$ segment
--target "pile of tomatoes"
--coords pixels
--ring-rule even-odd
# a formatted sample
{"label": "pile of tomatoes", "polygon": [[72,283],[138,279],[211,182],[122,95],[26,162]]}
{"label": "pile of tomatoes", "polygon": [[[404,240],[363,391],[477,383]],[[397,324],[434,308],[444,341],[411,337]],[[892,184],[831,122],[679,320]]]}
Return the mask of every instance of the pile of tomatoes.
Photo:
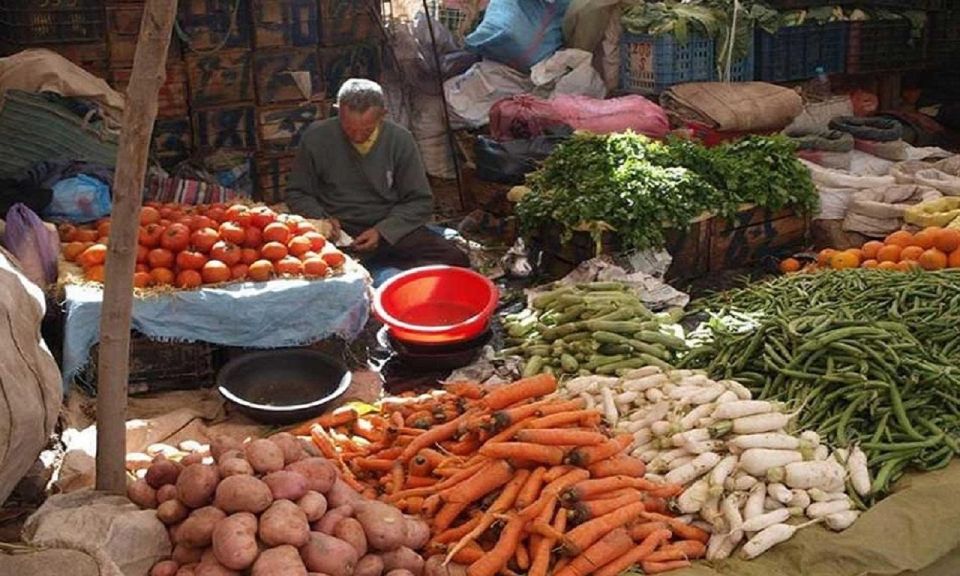
{"label": "pile of tomatoes", "polygon": [[[343,267],[345,256],[324,238],[313,224],[298,216],[278,213],[265,206],[211,204],[192,206],[148,202],[141,208],[134,287],[169,286],[184,289],[243,280],[264,281],[283,276],[303,276],[309,278],[322,278]],[[81,265],[86,280],[103,283],[110,219],[104,219],[95,224],[80,227],[65,224],[58,227],[65,260]]]}

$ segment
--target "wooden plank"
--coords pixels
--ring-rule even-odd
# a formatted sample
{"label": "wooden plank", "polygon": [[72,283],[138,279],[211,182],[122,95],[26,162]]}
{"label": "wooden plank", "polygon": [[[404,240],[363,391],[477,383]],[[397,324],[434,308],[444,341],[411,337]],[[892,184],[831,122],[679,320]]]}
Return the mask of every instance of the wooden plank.
{"label": "wooden plank", "polygon": [[792,216],[795,212],[789,208],[785,208],[774,211],[749,205],[746,205],[741,208],[733,222],[718,217],[714,219],[714,229],[721,232],[726,232],[738,228],[755,225],[767,221]]}
{"label": "wooden plank", "polygon": [[666,275],[667,280],[687,280],[705,276],[709,270],[710,247],[712,226],[710,219],[695,221],[687,230],[672,229],[665,231],[666,247],[673,259]]}
{"label": "wooden plank", "polygon": [[282,202],[289,173],[293,166],[295,154],[267,155],[260,154],[255,159],[257,188],[256,193],[256,199],[270,204]]}
{"label": "wooden plank", "polygon": [[225,148],[230,149],[251,150],[256,148],[255,110],[253,106],[247,105],[240,105],[197,110],[193,113],[194,139],[197,149],[208,150]]}
{"label": "wooden plank", "polygon": [[375,42],[366,42],[347,46],[332,48],[321,48],[319,52],[323,78],[327,93],[334,97],[344,81],[350,78],[366,78],[379,81],[382,71],[382,45]]}
{"label": "wooden plank", "polygon": [[798,216],[788,216],[783,218],[765,221],[731,230],[719,230],[715,225],[710,244],[709,268],[712,272],[741,267],[760,262],[765,257],[778,255],[778,252],[790,248],[799,248],[803,245],[808,228],[806,219]]}
{"label": "wooden plank", "polygon": [[298,147],[302,135],[313,123],[328,117],[330,106],[330,102],[309,102],[304,104],[261,107],[257,108],[257,132],[260,151],[271,154],[292,152]]}
{"label": "wooden plank", "polygon": [[374,15],[380,12],[373,11],[378,3],[365,0],[319,0],[319,6],[321,26],[320,41],[323,46],[330,47],[348,45],[372,39],[380,42],[383,36],[379,28],[378,18]]}
{"label": "wooden plank", "polygon": [[185,43],[190,51],[206,52],[224,49],[251,48],[251,29],[249,0],[181,0],[178,21],[180,27],[188,39]]}
{"label": "wooden plank", "polygon": [[254,101],[254,89],[252,79],[252,63],[251,52],[247,50],[226,50],[214,54],[204,55],[189,54],[186,59],[190,100],[191,105],[199,108]]}
{"label": "wooden plank", "polygon": [[153,135],[153,151],[157,158],[164,167],[170,167],[190,157],[193,150],[193,134],[191,122],[188,117],[178,118],[158,119],[155,124]]}
{"label": "wooden plank", "polygon": [[[304,49],[279,49],[259,50],[254,53],[254,72],[257,100],[262,105],[289,102],[301,102],[305,100],[322,100],[324,96],[324,79],[320,69],[319,57],[315,49],[308,48]],[[308,75],[310,80],[309,94],[304,94],[296,82],[296,75]]]}
{"label": "wooden plank", "polygon": [[254,0],[253,23],[254,43],[257,48],[283,47],[287,46],[304,47],[317,46],[320,40],[319,11],[316,0]]}
{"label": "wooden plank", "polygon": [[[188,91],[185,67],[180,63],[176,62],[166,68],[166,79],[160,90],[158,97],[158,118],[174,118],[183,117],[189,115],[188,104]],[[111,86],[118,91],[125,92],[130,78],[131,68],[116,68],[111,70],[109,76]]]}
{"label": "wooden plank", "polygon": [[[137,36],[122,35],[108,32],[109,58],[110,67],[131,67],[136,49],[137,40]],[[175,62],[182,59],[182,54],[178,43],[172,41],[169,49],[167,58],[168,62]]]}

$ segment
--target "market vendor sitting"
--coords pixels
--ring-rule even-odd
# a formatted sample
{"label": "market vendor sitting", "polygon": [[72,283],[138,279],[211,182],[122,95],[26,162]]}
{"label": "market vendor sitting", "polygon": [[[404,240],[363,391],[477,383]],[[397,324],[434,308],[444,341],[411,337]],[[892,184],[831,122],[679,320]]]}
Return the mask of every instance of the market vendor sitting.
{"label": "market vendor sitting", "polygon": [[386,119],[385,101],[381,86],[369,79],[348,79],[338,92],[338,116],[315,123],[303,135],[287,185],[285,201],[292,211],[309,218],[328,219],[333,228],[333,239],[339,238],[341,229],[354,238],[352,249],[360,260],[377,276],[375,269],[405,269],[434,264],[469,267],[469,257],[451,242],[426,227],[433,211],[433,198],[415,140],[408,130]]}

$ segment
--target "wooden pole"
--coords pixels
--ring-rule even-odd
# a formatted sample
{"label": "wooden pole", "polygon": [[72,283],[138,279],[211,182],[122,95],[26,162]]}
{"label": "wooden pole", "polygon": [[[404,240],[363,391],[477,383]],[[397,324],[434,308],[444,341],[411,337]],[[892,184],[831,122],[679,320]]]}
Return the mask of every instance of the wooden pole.
{"label": "wooden pole", "polygon": [[112,217],[101,315],[98,366],[96,486],[98,490],[121,494],[126,493],[125,460],[125,426],[131,313],[133,300],[133,279],[139,223],[139,211],[152,131],[157,113],[159,91],[165,79],[166,61],[178,4],[176,0],[146,0],[123,117],[113,194]]}

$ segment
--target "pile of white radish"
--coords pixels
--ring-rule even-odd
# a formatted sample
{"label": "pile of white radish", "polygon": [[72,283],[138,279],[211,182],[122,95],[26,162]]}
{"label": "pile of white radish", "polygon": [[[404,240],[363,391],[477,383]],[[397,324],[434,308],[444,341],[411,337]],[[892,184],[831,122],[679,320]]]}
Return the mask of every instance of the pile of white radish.
{"label": "pile of white radish", "polygon": [[861,514],[845,492],[846,480],[862,496],[871,490],[865,455],[859,448],[831,451],[814,432],[787,433],[794,414],[783,413],[784,407],[776,403],[751,399],[751,394],[743,385],[731,380],[713,381],[700,372],[685,370],[665,371],[652,366],[630,371],[621,377],[583,376],[564,383],[562,394],[585,399],[588,407],[601,409],[608,424],[617,431],[634,434],[633,455],[647,462],[647,478],[686,486],[673,505],[692,523],[712,533],[707,552],[707,559],[728,558],[743,541],[740,557],[753,558],[793,536],[798,529],[821,522],[833,530],[844,530]]}

